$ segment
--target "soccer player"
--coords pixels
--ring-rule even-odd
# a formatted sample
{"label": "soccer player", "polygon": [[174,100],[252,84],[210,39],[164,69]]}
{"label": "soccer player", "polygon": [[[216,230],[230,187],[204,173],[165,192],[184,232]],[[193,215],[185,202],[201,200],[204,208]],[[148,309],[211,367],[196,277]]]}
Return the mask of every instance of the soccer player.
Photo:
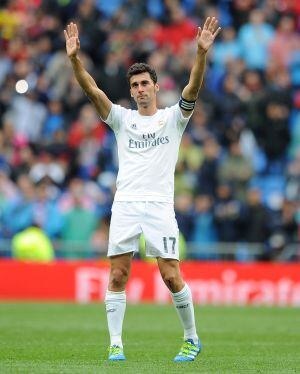
{"label": "soccer player", "polygon": [[180,142],[183,132],[191,116],[202,84],[206,62],[206,54],[219,32],[218,21],[215,17],[208,17],[203,26],[199,28],[196,36],[197,52],[188,83],[183,90],[179,102],[173,106],[162,109],[157,109],[156,96],[159,89],[156,73],[150,66],[144,63],[135,63],[128,70],[127,76],[130,89],[130,93],[137,105],[137,110],[131,110],[112,103],[84,68],[78,56],[80,45],[77,25],[71,22],[64,31],[66,42],[66,49],[76,78],[83,90],[92,102],[103,121],[111,127],[115,134],[118,148],[119,168],[116,185],[117,189],[113,202],[109,237],[108,254],[110,262],[110,271],[108,288],[105,299],[108,325],[110,337],[109,360],[125,360],[122,341],[122,327],[126,305],[125,287],[129,276],[133,254],[138,251],[139,237],[143,232],[145,238],[147,256],[155,257],[163,280],[169,289],[184,330],[184,342],[174,361],[194,361],[201,349],[201,344],[196,331],[193,303],[190,289],[183,279],[180,273],[178,249],[178,228],[174,211],[174,174]]}

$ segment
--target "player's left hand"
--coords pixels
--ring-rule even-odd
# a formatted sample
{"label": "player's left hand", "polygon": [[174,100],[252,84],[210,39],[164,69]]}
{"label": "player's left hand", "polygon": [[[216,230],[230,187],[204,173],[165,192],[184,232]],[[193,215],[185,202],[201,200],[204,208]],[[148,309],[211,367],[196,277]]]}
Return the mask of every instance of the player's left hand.
{"label": "player's left hand", "polygon": [[214,17],[207,17],[203,27],[204,28],[198,27],[198,32],[196,37],[198,48],[204,50],[206,53],[210,47],[213,43],[216,37],[220,31],[222,27],[218,27],[218,20]]}

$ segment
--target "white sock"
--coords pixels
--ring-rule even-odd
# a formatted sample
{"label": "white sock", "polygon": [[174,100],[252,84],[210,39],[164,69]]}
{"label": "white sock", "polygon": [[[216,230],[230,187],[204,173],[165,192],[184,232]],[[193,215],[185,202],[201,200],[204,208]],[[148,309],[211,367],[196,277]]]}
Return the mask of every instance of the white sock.
{"label": "white sock", "polygon": [[193,304],[191,290],[186,283],[182,290],[176,293],[171,293],[172,298],[178,314],[184,329],[184,340],[191,339],[193,340],[195,344],[198,344],[198,336],[196,330]]}
{"label": "white sock", "polygon": [[110,334],[110,345],[117,345],[123,348],[122,339],[122,329],[123,321],[125,313],[126,305],[126,296],[125,291],[115,292],[107,290],[105,299],[107,318],[109,334]]}

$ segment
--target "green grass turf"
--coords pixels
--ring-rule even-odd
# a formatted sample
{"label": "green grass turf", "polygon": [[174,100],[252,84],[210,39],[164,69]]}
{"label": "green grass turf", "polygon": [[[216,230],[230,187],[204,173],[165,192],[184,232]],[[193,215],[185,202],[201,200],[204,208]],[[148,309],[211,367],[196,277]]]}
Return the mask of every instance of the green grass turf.
{"label": "green grass turf", "polygon": [[136,305],[127,307],[124,325],[124,345],[127,362],[107,362],[108,335],[106,328],[106,317],[103,305],[95,304],[89,305],[17,303],[0,303],[0,373],[40,373],[156,373],[231,373],[300,373],[300,310],[295,308],[223,307],[195,307],[198,329],[204,346],[203,351],[194,363],[173,363],[172,360],[181,345],[182,330],[173,306]]}

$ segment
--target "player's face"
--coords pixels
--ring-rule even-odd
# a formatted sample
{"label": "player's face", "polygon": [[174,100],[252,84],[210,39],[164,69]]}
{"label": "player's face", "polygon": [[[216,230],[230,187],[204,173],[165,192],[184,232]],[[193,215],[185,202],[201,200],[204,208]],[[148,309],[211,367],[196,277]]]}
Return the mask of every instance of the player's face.
{"label": "player's face", "polygon": [[156,94],[159,88],[158,85],[153,82],[148,72],[135,75],[130,78],[130,91],[131,95],[134,99],[138,105],[147,106],[152,103],[156,96]]}

